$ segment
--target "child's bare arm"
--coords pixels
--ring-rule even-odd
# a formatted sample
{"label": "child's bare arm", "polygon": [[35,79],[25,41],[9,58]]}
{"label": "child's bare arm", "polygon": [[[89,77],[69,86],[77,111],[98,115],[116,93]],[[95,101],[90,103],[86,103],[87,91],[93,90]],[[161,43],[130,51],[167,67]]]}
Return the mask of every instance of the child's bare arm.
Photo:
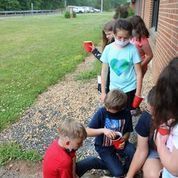
{"label": "child's bare arm", "polygon": [[141,66],[144,66],[148,64],[153,57],[153,54],[151,48],[149,44],[149,42],[144,44],[143,43],[142,50],[144,51],[145,55],[145,59],[141,62]]}
{"label": "child's bare arm", "polygon": [[139,63],[135,64],[135,69],[137,81],[136,92],[135,94],[138,96],[141,96],[142,82],[142,72],[141,65],[142,64]]}
{"label": "child's bare arm", "polygon": [[148,154],[148,137],[143,137],[139,135],[137,137],[137,146],[136,151],[133,158],[127,174],[126,178],[133,178],[137,171],[141,169],[141,168],[144,164]]}
{"label": "child's bare arm", "polygon": [[156,140],[157,149],[162,163],[165,168],[172,174],[176,176],[178,176],[178,171],[177,167],[178,163],[178,149],[177,149],[174,147],[172,152],[170,152],[168,148],[166,146],[167,136],[162,136],[161,134],[157,133]]}
{"label": "child's bare arm", "polygon": [[88,138],[89,137],[93,137],[103,134],[105,135],[109,138],[114,139],[117,135],[115,131],[105,128],[100,128],[96,129],[90,128],[86,128]]}
{"label": "child's bare arm", "polygon": [[101,101],[104,102],[104,99],[106,95],[106,93],[105,89],[108,75],[108,66],[109,68],[108,64],[104,63],[102,63],[101,78]]}

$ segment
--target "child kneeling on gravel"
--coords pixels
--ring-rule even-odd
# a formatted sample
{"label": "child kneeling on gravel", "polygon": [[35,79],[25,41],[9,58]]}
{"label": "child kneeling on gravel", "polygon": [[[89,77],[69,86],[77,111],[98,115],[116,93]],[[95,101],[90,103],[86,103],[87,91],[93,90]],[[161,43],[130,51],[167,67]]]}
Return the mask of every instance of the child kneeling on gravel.
{"label": "child kneeling on gravel", "polygon": [[99,158],[91,157],[86,158],[76,163],[76,152],[78,148],[82,146],[84,139],[86,139],[87,135],[86,131],[83,125],[82,124],[71,119],[65,119],[61,124],[59,128],[59,138],[53,141],[51,145],[48,148],[44,156],[43,165],[43,177],[46,178],[75,178],[80,177],[86,172],[94,168],[97,169],[104,169],[101,165],[101,161]]}
{"label": "child kneeling on gravel", "polygon": [[[105,107],[100,108],[94,115],[88,126],[87,131],[87,135],[91,137],[95,137],[95,148],[101,158],[102,162],[109,171],[112,176],[117,177],[123,176],[127,172],[133,157],[135,150],[135,146],[128,141],[130,134],[133,130],[131,116],[130,111],[126,107],[127,99],[127,95],[122,92],[123,91],[117,90],[112,90],[105,96],[104,103]],[[114,144],[114,140],[117,136],[118,132],[120,134],[121,138],[120,137],[121,144],[119,145]]]}
{"label": "child kneeling on gravel", "polygon": [[87,136],[86,131],[83,125],[71,119],[65,119],[61,124],[59,128],[59,139],[53,141],[53,142],[48,148],[45,154],[43,162],[43,174],[44,178],[72,178],[76,177],[75,174],[75,160],[76,156],[75,153],[78,148],[82,145],[83,141]]}

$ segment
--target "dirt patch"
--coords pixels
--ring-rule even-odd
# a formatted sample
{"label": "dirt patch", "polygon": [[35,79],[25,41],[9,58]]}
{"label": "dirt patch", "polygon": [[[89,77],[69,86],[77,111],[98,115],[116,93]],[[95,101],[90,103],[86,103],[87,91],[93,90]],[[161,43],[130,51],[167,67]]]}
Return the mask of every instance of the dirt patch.
{"label": "dirt patch", "polygon": [[35,163],[28,161],[12,161],[5,166],[0,169],[0,177],[5,178],[23,178],[28,178],[26,177],[33,178],[38,178],[42,177],[42,173],[41,162]]}

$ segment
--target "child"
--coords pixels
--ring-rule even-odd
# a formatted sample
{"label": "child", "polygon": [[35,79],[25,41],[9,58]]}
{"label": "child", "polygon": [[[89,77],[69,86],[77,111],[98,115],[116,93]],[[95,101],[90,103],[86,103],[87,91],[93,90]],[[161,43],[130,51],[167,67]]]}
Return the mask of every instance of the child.
{"label": "child", "polygon": [[152,117],[154,106],[156,101],[155,100],[155,87],[153,87],[149,92],[147,98],[147,103],[148,113],[147,111],[143,112],[135,128],[135,129],[137,133],[137,148],[127,174],[126,178],[133,178],[136,173],[141,169],[142,169],[144,177],[147,178],[152,178],[150,177],[158,178],[159,176],[160,171],[162,168],[161,162],[160,161],[159,156],[156,150],[153,139],[154,131]]}
{"label": "child", "polygon": [[131,23],[123,19],[120,19],[115,22],[115,24],[113,29],[115,40],[116,41],[106,46],[102,54],[101,58],[102,64],[101,79],[101,91],[102,89],[101,97],[101,101],[104,101],[105,95],[106,97],[105,87],[107,79],[108,71],[108,67],[110,70],[110,83],[109,88],[110,90],[115,89],[119,89],[126,93],[128,98],[127,103],[128,108],[131,109],[132,102],[135,95],[140,96],[141,96],[142,79],[141,64],[140,65],[141,60],[138,52],[136,48],[133,44],[130,44],[130,38],[132,34],[132,27]]}
{"label": "child", "polygon": [[149,36],[149,34],[148,29],[147,29],[143,20],[140,16],[136,15],[130,18],[130,22],[132,23],[133,29],[132,33],[133,37],[131,41],[131,43],[135,45],[137,48],[140,54],[142,60],[141,64],[142,70],[142,72],[143,78],[147,70],[147,66],[149,62],[150,62],[153,57],[153,54],[148,40]]}
{"label": "child", "polygon": [[[102,45],[102,50],[104,50],[105,46],[109,44],[114,41],[113,30],[114,23],[115,21],[114,20],[107,22],[104,26],[104,27],[102,31],[103,44]],[[92,53],[101,63],[102,61],[100,59],[101,55],[101,51],[100,53],[97,48],[96,48],[93,43],[92,49]],[[98,90],[101,94],[101,80],[99,75],[98,78]],[[109,71],[108,74],[106,88],[106,94],[109,90]]]}
{"label": "child", "polygon": [[[105,107],[100,108],[95,114],[89,124],[87,129],[87,135],[91,137],[96,136],[95,141],[95,148],[101,158],[101,159],[106,167],[110,172],[112,176],[118,177],[123,175],[127,171],[133,156],[135,149],[133,145],[128,141],[130,133],[131,132],[133,131],[132,124],[131,116],[129,110],[125,109],[127,101],[127,95],[122,92],[118,90],[111,90],[106,96],[104,101]],[[123,136],[122,138],[124,142],[120,145],[120,149],[118,151],[112,144],[112,139],[113,139],[117,136],[117,132],[121,132]],[[123,165],[121,159],[118,157],[124,157],[125,159],[125,165]]]}
{"label": "child", "polygon": [[[114,41],[113,28],[115,21],[114,20],[107,22],[104,26],[102,32],[102,50],[104,50],[105,46],[109,44]],[[93,44],[92,51],[93,55],[99,60],[100,60],[101,54],[95,46]]]}
{"label": "child", "polygon": [[[164,168],[163,167],[162,177],[165,178],[174,178],[178,177],[178,166],[177,168],[178,162],[178,86],[178,56],[171,61],[170,62],[166,68],[162,71],[158,79],[156,86],[156,100],[154,118],[155,116],[155,124],[157,128],[164,123],[170,126],[170,133],[167,137],[162,135],[158,132],[156,136],[156,143],[158,152],[162,163]],[[169,125],[170,120],[173,122]]]}
{"label": "child", "polygon": [[43,174],[44,178],[74,178],[76,177],[75,172],[75,153],[77,149],[81,146],[82,146],[83,140],[86,138],[87,134],[85,129],[83,125],[71,119],[65,119],[67,120],[63,121],[59,128],[59,139],[53,141],[53,142],[48,148],[45,154],[43,162]]}

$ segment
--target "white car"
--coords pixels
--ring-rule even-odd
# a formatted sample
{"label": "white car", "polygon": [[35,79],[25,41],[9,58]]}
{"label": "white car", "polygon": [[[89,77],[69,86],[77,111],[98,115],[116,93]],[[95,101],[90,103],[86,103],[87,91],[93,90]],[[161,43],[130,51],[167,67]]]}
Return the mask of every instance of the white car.
{"label": "white car", "polygon": [[97,13],[101,12],[101,10],[99,9],[93,8],[93,11]]}
{"label": "white car", "polygon": [[73,8],[73,12],[78,13],[84,13],[85,11],[85,9],[83,7],[77,6]]}

